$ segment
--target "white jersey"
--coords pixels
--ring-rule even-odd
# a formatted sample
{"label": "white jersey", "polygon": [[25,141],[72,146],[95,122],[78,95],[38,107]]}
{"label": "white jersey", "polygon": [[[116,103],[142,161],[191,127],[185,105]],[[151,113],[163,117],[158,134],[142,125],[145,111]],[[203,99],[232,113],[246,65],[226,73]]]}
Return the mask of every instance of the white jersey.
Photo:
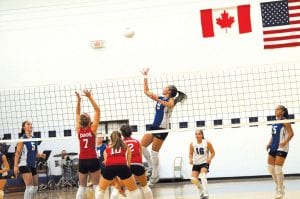
{"label": "white jersey", "polygon": [[201,144],[197,143],[197,140],[192,142],[194,150],[193,155],[193,165],[200,165],[206,163],[207,163],[208,156],[208,152],[207,141],[204,139],[203,138]]}

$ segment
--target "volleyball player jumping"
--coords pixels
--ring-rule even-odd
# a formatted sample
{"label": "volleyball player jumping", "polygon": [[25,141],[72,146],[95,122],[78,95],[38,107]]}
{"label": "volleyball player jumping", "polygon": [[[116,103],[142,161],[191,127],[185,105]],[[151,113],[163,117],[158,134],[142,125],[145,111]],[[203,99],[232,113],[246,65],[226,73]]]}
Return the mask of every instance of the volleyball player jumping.
{"label": "volleyball player jumping", "polygon": [[[154,120],[149,130],[155,130],[168,129],[171,116],[173,109],[178,102],[183,102],[188,96],[182,92],[177,90],[177,88],[173,85],[169,85],[164,88],[162,92],[162,96],[158,96],[150,91],[148,85],[148,77],[149,69],[147,68],[140,71],[144,76],[144,93],[151,99],[157,102],[155,108],[156,112],[155,113]],[[143,154],[147,161],[151,170],[152,167],[152,174],[150,178],[150,185],[156,184],[159,180],[158,172],[159,162],[159,152],[162,145],[168,134],[167,132],[163,132],[165,133],[145,134],[142,139],[141,142]],[[152,142],[151,156],[147,148]]]}

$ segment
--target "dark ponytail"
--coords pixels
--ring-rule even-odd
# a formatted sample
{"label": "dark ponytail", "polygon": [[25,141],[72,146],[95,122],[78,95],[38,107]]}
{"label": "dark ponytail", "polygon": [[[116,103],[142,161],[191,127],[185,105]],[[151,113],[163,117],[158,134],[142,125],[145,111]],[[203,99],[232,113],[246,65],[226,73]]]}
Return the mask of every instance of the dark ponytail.
{"label": "dark ponytail", "polygon": [[26,123],[28,123],[28,121],[23,121],[22,124],[21,132],[19,136],[19,138],[23,137],[25,134],[25,129],[24,128]]}
{"label": "dark ponytail", "polygon": [[128,125],[122,125],[120,129],[121,132],[123,137],[126,138],[131,136],[132,134],[132,130],[130,126]]}
{"label": "dark ponytail", "polygon": [[179,102],[182,102],[186,100],[187,99],[187,95],[186,94],[182,92],[177,90],[177,89],[174,85],[170,85],[168,86],[169,88],[171,93],[170,94],[172,98],[173,96],[175,105]]}
{"label": "dark ponytail", "polygon": [[283,105],[279,105],[279,106],[284,113],[283,116],[284,119],[289,119],[288,109],[284,106]]}
{"label": "dark ponytail", "polygon": [[121,135],[122,134],[118,131],[113,131],[111,135],[111,140],[112,148],[114,149],[118,149],[122,148],[123,149],[127,149],[127,145],[123,142]]}

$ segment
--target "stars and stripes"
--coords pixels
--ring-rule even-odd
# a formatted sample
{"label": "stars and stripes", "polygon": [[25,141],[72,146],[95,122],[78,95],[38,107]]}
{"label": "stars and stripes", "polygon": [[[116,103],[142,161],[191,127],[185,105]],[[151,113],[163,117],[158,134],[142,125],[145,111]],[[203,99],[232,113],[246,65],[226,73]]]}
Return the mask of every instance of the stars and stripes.
{"label": "stars and stripes", "polygon": [[263,29],[264,43],[264,49],[270,49],[287,47],[291,47],[300,46],[300,0],[282,0],[278,1],[265,2],[261,3],[261,9]]}

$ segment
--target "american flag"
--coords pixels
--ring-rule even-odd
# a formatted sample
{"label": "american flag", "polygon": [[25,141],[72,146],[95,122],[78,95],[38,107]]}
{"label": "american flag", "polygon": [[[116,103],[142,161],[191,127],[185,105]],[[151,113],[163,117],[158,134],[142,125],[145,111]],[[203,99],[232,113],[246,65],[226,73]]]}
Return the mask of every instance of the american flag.
{"label": "american flag", "polygon": [[261,3],[261,11],[263,28],[264,44],[264,49],[270,49],[279,48],[300,46],[300,0],[282,0],[278,1],[265,2]]}

